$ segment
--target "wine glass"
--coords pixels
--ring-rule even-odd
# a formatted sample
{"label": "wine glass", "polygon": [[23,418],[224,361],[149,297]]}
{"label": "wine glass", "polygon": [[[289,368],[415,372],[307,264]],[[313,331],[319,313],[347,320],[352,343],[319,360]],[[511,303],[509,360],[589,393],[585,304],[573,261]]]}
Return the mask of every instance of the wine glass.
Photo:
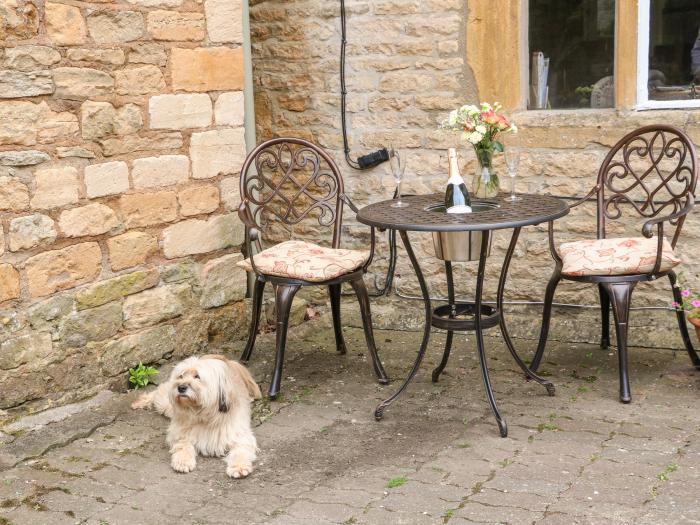
{"label": "wine glass", "polygon": [[391,207],[400,208],[409,206],[409,204],[402,201],[401,198],[401,184],[405,169],[405,156],[400,155],[398,151],[391,145],[389,153],[389,157],[392,174],[397,185],[396,194],[397,192],[396,202],[391,205]]}
{"label": "wine glass", "polygon": [[515,180],[517,173],[520,160],[520,155],[521,153],[519,149],[514,147],[506,147],[504,152],[507,170],[511,183],[510,182],[511,190],[511,195],[504,200],[512,202],[523,200],[515,194]]}

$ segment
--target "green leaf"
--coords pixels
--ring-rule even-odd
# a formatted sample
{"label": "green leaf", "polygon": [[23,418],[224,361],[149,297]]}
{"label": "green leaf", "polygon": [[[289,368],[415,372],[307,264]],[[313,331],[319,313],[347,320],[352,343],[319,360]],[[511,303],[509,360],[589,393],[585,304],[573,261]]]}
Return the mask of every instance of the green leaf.
{"label": "green leaf", "polygon": [[503,152],[504,152],[504,146],[501,142],[497,141],[493,141],[493,147],[494,151]]}

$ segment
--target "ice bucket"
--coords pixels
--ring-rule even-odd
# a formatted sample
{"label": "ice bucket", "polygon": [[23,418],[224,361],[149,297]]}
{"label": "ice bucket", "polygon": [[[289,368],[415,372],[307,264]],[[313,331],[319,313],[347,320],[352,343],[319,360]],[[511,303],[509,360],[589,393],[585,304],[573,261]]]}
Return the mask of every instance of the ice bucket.
{"label": "ice bucket", "polygon": [[[481,246],[483,236],[483,232],[479,231],[465,231],[461,232],[433,232],[433,240],[436,257],[442,260],[458,262],[479,261]],[[497,208],[498,204],[494,202],[474,200],[472,203],[472,213],[477,213]],[[426,211],[433,211],[437,213],[446,213],[444,204],[437,204],[426,207]],[[491,240],[490,238],[486,256],[489,256],[491,251]]]}

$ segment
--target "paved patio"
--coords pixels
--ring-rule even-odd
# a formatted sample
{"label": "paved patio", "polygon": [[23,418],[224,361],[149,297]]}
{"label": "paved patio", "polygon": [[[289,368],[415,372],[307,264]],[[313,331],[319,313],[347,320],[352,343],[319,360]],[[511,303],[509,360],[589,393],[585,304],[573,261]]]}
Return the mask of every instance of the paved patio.
{"label": "paved patio", "polygon": [[[603,523],[672,524],[699,523],[700,465],[700,419],[698,409],[700,374],[691,370],[686,355],[663,350],[631,349],[633,404],[626,406],[617,403],[616,355],[590,345],[553,345],[543,368],[557,386],[557,397],[549,398],[540,386],[524,381],[497,338],[487,338],[492,376],[500,406],[509,424],[510,436],[501,440],[484,396],[472,337],[458,336],[453,358],[439,384],[431,384],[429,371],[440,357],[443,335],[436,335],[418,379],[378,424],[372,417],[373,407],[398,385],[382,387],[373,382],[360,329],[346,329],[349,355],[336,356],[327,319],[309,322],[295,330],[288,351],[282,401],[259,403],[256,409],[256,432],[261,450],[256,472],[243,482],[226,478],[221,460],[201,458],[194,473],[179,476],[170,469],[164,438],[167,420],[151,413],[133,412],[127,407],[134,396],[104,393],[93,403],[27,418],[0,438],[6,442],[0,449],[0,524],[243,524],[400,524],[473,523],[548,524]],[[377,331],[377,340],[390,375],[395,379],[407,373],[420,337],[417,332]],[[273,340],[269,334],[260,341],[251,367],[258,380],[266,382],[273,354]],[[532,351],[532,341],[518,341],[518,345]]]}

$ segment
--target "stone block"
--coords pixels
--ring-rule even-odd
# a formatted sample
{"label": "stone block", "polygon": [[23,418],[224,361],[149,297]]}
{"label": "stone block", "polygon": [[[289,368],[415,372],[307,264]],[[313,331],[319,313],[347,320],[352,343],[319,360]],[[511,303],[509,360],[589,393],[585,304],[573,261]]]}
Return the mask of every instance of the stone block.
{"label": "stone block", "polygon": [[95,236],[109,232],[119,227],[121,224],[115,213],[110,207],[103,204],[93,203],[93,204],[62,211],[59,217],[59,227],[63,235],[67,237]]}
{"label": "stone block", "polygon": [[51,354],[53,347],[51,337],[49,333],[35,333],[25,335],[12,339],[0,343],[0,369],[5,370],[13,370],[25,364],[42,360]]}
{"label": "stone block", "polygon": [[44,20],[47,34],[54,44],[63,45],[71,45],[82,44],[87,39],[87,30],[85,21],[79,8],[74,6],[51,2],[46,2],[44,10]]}
{"label": "stone block", "polygon": [[39,331],[48,331],[56,334],[56,341],[58,337],[57,330],[60,322],[73,311],[73,296],[66,294],[62,294],[53,296],[47,299],[32,305],[27,309],[27,317],[30,324],[33,329]]}
{"label": "stone block", "polygon": [[212,122],[212,106],[210,97],[206,94],[172,94],[150,97],[149,104],[150,125],[151,129],[176,129],[206,127],[210,126]]}
{"label": "stone block", "polygon": [[204,5],[207,24],[207,31],[210,41],[216,43],[243,43],[242,26],[242,2],[239,0],[205,0]]}
{"label": "stone block", "polygon": [[39,70],[57,63],[61,61],[61,56],[58,51],[48,46],[30,45],[22,45],[14,47],[6,48],[5,55],[5,67],[27,72]]}
{"label": "stone block", "polygon": [[0,98],[17,98],[52,94],[54,90],[54,86],[51,73],[50,71],[35,71],[27,72],[11,70],[0,70]]}
{"label": "stone block", "polygon": [[99,70],[91,68],[67,67],[61,67],[53,70],[56,97],[73,100],[80,100],[92,97],[97,97],[111,94],[114,88],[114,80],[109,74]]}
{"label": "stone block", "polygon": [[131,63],[139,63],[152,64],[164,67],[167,62],[167,55],[163,46],[160,44],[152,42],[144,42],[140,43],[132,44],[128,57],[128,61]]}
{"label": "stone block", "polygon": [[53,243],[57,237],[57,233],[54,226],[54,221],[46,215],[40,214],[35,214],[12,219],[10,223],[9,234],[9,250],[14,252],[33,248],[40,245],[47,245]]}
{"label": "stone block", "polygon": [[121,49],[86,49],[68,49],[66,53],[67,60],[78,62],[95,62],[108,65],[122,65],[125,61],[125,52]]}
{"label": "stone block", "polygon": [[[306,300],[297,296],[293,301],[290,311],[288,323],[289,327],[297,326],[301,324],[306,320],[308,304]],[[273,297],[265,303],[264,311],[266,323],[269,324],[275,324],[276,320],[276,307],[274,299]]]}
{"label": "stone block", "polygon": [[14,177],[4,176],[0,176],[0,211],[20,212],[29,208],[29,190],[26,185]]}
{"label": "stone block", "polygon": [[77,203],[79,199],[79,187],[78,174],[75,168],[67,166],[68,167],[40,169],[35,172],[35,190],[30,202],[32,208],[37,209],[47,209],[60,207],[65,205]]}
{"label": "stone block", "polygon": [[180,213],[184,216],[191,216],[210,213],[218,209],[220,200],[219,195],[219,189],[215,186],[199,186],[183,189],[178,194],[178,199],[180,206]]}
{"label": "stone block", "polygon": [[176,193],[169,191],[163,191],[141,194],[125,195],[120,198],[120,209],[124,222],[128,228],[135,228],[170,222],[174,221],[177,217],[177,202]]}
{"label": "stone block", "polygon": [[119,194],[128,191],[129,187],[129,175],[127,163],[123,161],[115,161],[87,166],[84,171],[84,179],[88,198],[94,198]]}
{"label": "stone block", "polygon": [[58,250],[49,251],[33,256],[26,261],[25,268],[27,279],[27,286],[30,297],[39,297],[49,295],[57,291],[68,289],[93,280],[98,276],[101,270],[102,253],[98,244],[94,242],[88,242],[74,245]]}
{"label": "stone block", "polygon": [[159,281],[159,273],[157,269],[151,269],[147,270],[141,270],[98,282],[88,287],[81,290],[76,294],[75,299],[76,308],[80,310],[97,307],[133,294],[141,292],[157,285]]}
{"label": "stone block", "polygon": [[178,7],[183,4],[184,0],[126,0],[131,4],[132,4],[144,7]]}
{"label": "stone block", "polygon": [[96,158],[95,153],[91,150],[86,148],[80,147],[56,147],[56,153],[59,158],[68,158],[73,157],[77,158],[92,159]]}
{"label": "stone block", "polygon": [[103,149],[103,153],[106,157],[117,155],[130,154],[139,152],[161,150],[178,150],[182,148],[183,144],[182,134],[178,132],[161,132],[157,133],[153,133],[143,136],[128,136],[121,138],[111,138],[98,141]]}
{"label": "stone block", "polygon": [[172,85],[173,89],[193,92],[242,90],[244,77],[242,48],[214,47],[210,48],[197,48],[193,49],[173,48],[171,52],[171,63]]}
{"label": "stone block", "polygon": [[144,65],[142,66],[132,67],[115,72],[116,93],[122,95],[141,95],[161,92],[165,90],[166,86],[164,78],[160,68],[154,65]]}
{"label": "stone block", "polygon": [[124,315],[124,326],[128,329],[138,329],[181,316],[184,312],[184,308],[175,291],[169,286],[162,286],[151,290],[144,291],[126,298],[123,305]]}
{"label": "stone block", "polygon": [[23,151],[8,151],[0,152],[0,165],[7,166],[30,166],[40,164],[50,160],[50,156],[46,152],[35,150],[25,150]]}
{"label": "stone block", "polygon": [[189,176],[190,166],[190,162],[188,157],[184,155],[162,155],[162,156],[137,159],[133,161],[132,176],[134,187],[139,189],[168,186],[188,181]]}
{"label": "stone block", "polygon": [[182,12],[174,11],[156,10],[148,13],[147,18],[147,28],[149,33],[155,40],[174,41],[200,41],[204,39],[205,33],[205,26],[204,17],[201,13],[193,12]]}
{"label": "stone block", "polygon": [[77,118],[70,112],[55,112],[51,110],[45,101],[35,104],[31,102],[19,101],[0,101],[0,144],[14,144],[30,146],[40,142],[44,143],[53,141],[57,137],[64,139],[71,137],[78,131]]}
{"label": "stone block", "polygon": [[59,329],[59,338],[65,345],[75,348],[82,347],[91,341],[102,341],[112,337],[120,330],[122,323],[122,309],[120,303],[115,302],[98,307],[75,312],[64,319]]}
{"label": "stone block", "polygon": [[139,106],[132,104],[127,104],[117,109],[108,102],[85,101],[81,106],[81,128],[83,138],[91,140],[98,139],[111,135],[125,135],[135,133],[143,127],[143,120]]}
{"label": "stone block", "polygon": [[222,126],[241,127],[244,123],[244,97],[242,91],[221,93],[216,100],[215,105],[215,121],[217,125]]}
{"label": "stone block", "polygon": [[115,10],[113,11],[98,11],[89,15],[87,19],[87,25],[89,33],[93,40],[99,44],[122,43],[140,39],[145,34],[145,26],[142,14],[138,12],[132,11]]}
{"label": "stone block", "polygon": [[108,344],[99,360],[102,373],[107,376],[112,376],[120,374],[141,362],[145,364],[154,363],[175,351],[176,332],[174,326],[166,325],[149,329],[133,334],[124,337]]}
{"label": "stone block", "polygon": [[244,231],[242,224],[235,214],[215,216],[207,220],[190,219],[170,226],[163,231],[163,249],[165,257],[170,259],[189,255],[207,253],[243,243]]}
{"label": "stone block", "polygon": [[11,264],[0,264],[0,303],[20,297],[20,286],[19,273]]}
{"label": "stone block", "polygon": [[117,271],[136,266],[145,262],[147,258],[158,250],[157,242],[155,238],[147,233],[136,231],[132,231],[106,240],[109,253],[110,265],[113,271]]}
{"label": "stone block", "polygon": [[164,282],[178,282],[194,278],[196,265],[191,262],[181,262],[160,267],[161,277]]}
{"label": "stone block", "polygon": [[205,309],[221,306],[234,301],[244,300],[247,289],[247,272],[235,264],[243,260],[243,256],[239,254],[230,254],[207,262],[203,267],[200,279],[202,288],[202,293],[200,299],[200,306]]}
{"label": "stone block", "polygon": [[220,182],[220,187],[221,199],[227,210],[232,211],[237,211],[241,202],[240,193],[240,177],[225,177]]}
{"label": "stone block", "polygon": [[223,174],[234,174],[239,173],[246,155],[244,132],[243,128],[235,128],[210,131],[197,133],[193,133],[190,142],[190,156],[192,160],[192,176],[196,179],[210,178]]}

